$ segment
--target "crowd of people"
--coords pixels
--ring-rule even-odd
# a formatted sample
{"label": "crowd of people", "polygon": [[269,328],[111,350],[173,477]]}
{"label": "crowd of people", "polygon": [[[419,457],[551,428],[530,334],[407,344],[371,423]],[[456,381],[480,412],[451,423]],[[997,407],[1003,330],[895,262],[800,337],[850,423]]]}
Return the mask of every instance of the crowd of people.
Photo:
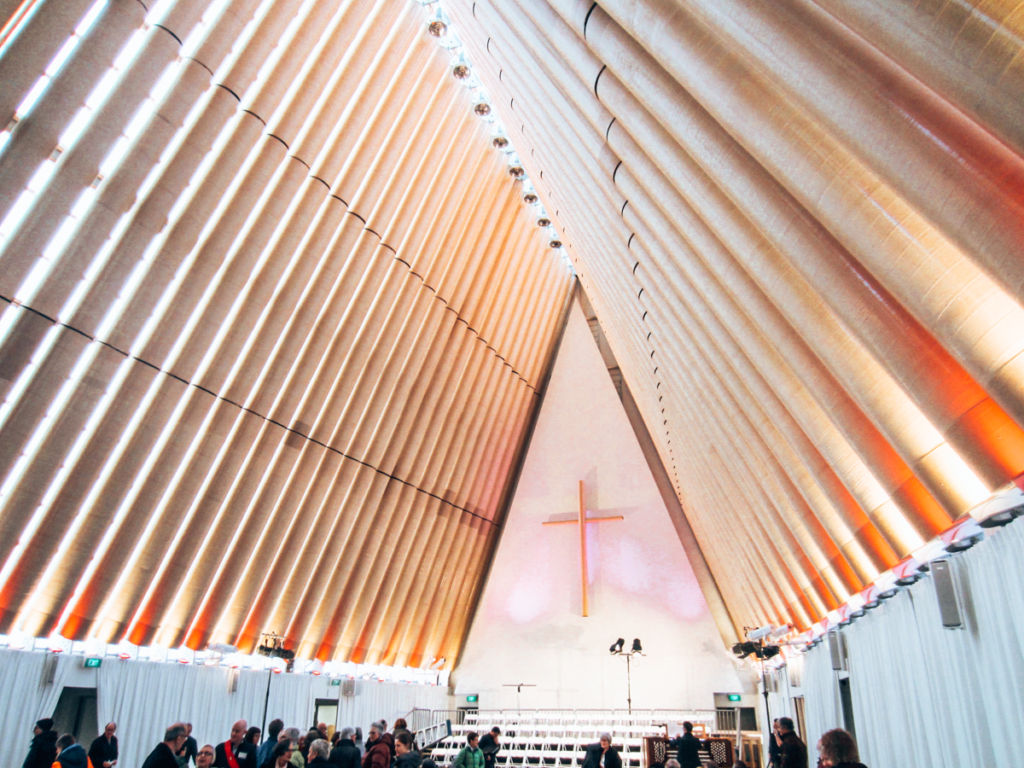
{"label": "crowd of people", "polygon": [[[358,745],[359,730],[352,727],[342,728],[329,737],[328,724],[320,722],[304,733],[277,718],[269,723],[265,740],[259,727],[249,727],[245,720],[235,721],[227,741],[199,746],[188,722],[172,723],[141,768],[267,768],[439,768],[430,758],[423,759],[405,720],[398,718],[390,732],[384,719],[371,724],[362,750]],[[57,735],[52,718],[38,720],[23,768],[116,768],[119,754],[115,723],[108,723],[87,751],[71,734]],[[808,752],[789,717],[776,719],[768,748],[768,768],[808,768]],[[501,730],[496,726],[481,738],[475,731],[467,734],[466,744],[452,761],[450,768],[495,768],[496,756],[501,747]],[[854,737],[840,728],[826,732],[818,743],[819,768],[867,768],[860,763]],[[707,746],[693,734],[693,723],[685,722],[683,733],[669,743],[677,758],[665,761],[664,768],[702,768],[701,752]],[[609,733],[603,733],[598,743],[587,746],[582,768],[622,768],[622,762]],[[732,768],[747,768],[740,759]]]}
{"label": "crowd of people", "polygon": [[[362,734],[355,727],[343,728],[330,735],[327,723],[318,723],[304,733],[298,727],[287,727],[281,719],[270,721],[265,740],[259,727],[249,727],[245,720],[235,721],[225,742],[200,746],[192,735],[192,723],[178,722],[167,727],[162,741],[156,745],[144,762],[141,768],[353,768],[437,768],[433,761],[421,759],[412,733],[404,719],[399,718],[389,733],[384,720],[372,723],[362,750],[356,745]],[[58,735],[51,718],[43,718],[36,723],[28,754],[22,768],[116,768],[119,757],[115,723],[108,723],[87,751],[71,734]]]}

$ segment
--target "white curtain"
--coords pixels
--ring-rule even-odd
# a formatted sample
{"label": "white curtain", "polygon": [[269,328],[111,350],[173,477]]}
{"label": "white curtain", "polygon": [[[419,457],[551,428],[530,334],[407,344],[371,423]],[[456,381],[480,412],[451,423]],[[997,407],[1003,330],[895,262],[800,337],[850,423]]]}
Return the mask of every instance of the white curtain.
{"label": "white curtain", "polygon": [[361,727],[365,738],[370,723],[381,718],[388,720],[389,726],[398,717],[404,717],[411,709],[418,708],[435,710],[448,708],[448,696],[446,687],[404,685],[392,683],[356,680],[355,695],[351,697],[341,697],[339,704],[338,723],[340,727]]}
{"label": "white curtain", "polygon": [[[933,583],[929,577],[901,593],[844,630],[850,658],[850,681],[855,723],[862,761],[872,768],[905,768],[909,766],[956,768],[971,765],[1012,765],[1019,759],[1017,743],[1024,724],[1024,523],[1017,522],[993,534],[968,552],[950,557],[953,570],[963,589],[967,629],[950,631],[942,627]],[[807,653],[805,690],[810,745],[812,749],[822,732],[842,724],[834,673],[831,669],[827,644]]]}
{"label": "white curtain", "polygon": [[801,735],[807,745],[809,753],[809,765],[815,765],[817,758],[816,746],[821,734],[831,729],[843,726],[842,708],[838,685],[837,672],[833,670],[829,648],[826,642],[804,655],[803,686],[807,733]]}
{"label": "white curtain", "polygon": [[43,685],[43,672],[46,654],[0,649],[0,709],[4,714],[4,726],[0,731],[0,754],[5,755],[5,763],[19,765],[27,754],[35,721],[53,712],[41,712],[40,708],[48,687]]}

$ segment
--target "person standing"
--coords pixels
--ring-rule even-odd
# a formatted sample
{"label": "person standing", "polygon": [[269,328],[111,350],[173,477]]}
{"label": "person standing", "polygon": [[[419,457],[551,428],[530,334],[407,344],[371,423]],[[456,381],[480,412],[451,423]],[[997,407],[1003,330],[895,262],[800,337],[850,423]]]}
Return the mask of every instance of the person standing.
{"label": "person standing", "polygon": [[247,729],[247,723],[244,719],[235,722],[232,727],[229,740],[216,746],[216,756],[214,764],[215,768],[257,768],[256,759],[257,746],[245,740]]}
{"label": "person standing", "polygon": [[422,759],[418,751],[413,748],[413,738],[411,733],[407,730],[397,734],[395,738],[396,758],[393,768],[420,768]]}
{"label": "person standing", "polygon": [[274,748],[284,727],[284,722],[280,719],[274,719],[267,725],[267,738],[259,747],[257,751],[257,765],[261,766],[269,759]]}
{"label": "person standing", "polygon": [[778,734],[777,738],[780,751],[780,768],[808,768],[808,758],[806,745],[795,733],[793,720],[787,717],[783,717],[778,719]]}
{"label": "person standing", "polygon": [[215,748],[211,745],[205,745],[197,750],[195,761],[196,763],[196,768],[212,768],[215,757]]}
{"label": "person standing", "polygon": [[[191,734],[193,727],[191,723],[185,723],[186,729],[186,739],[183,747],[176,756],[179,768],[187,768],[190,760],[195,762],[197,757],[198,747],[196,740]],[[95,763],[93,768],[96,768]]]}
{"label": "person standing", "polygon": [[385,732],[383,723],[378,721],[370,726],[366,743],[366,751],[362,758],[361,768],[390,768],[391,760],[391,754],[387,744],[382,737]]}
{"label": "person standing", "polygon": [[495,726],[491,730],[480,739],[479,746],[484,756],[485,768],[494,768],[497,754],[501,748],[500,741],[501,732],[499,727]]}
{"label": "person standing", "polygon": [[821,758],[820,765],[824,768],[867,768],[860,761],[857,745],[852,735],[843,729],[834,729],[823,734],[817,746]]}
{"label": "person standing", "polygon": [[73,735],[69,734],[63,734],[57,741],[55,746],[58,753],[54,766],[58,766],[61,768],[87,768],[89,763],[87,754],[85,750],[81,745],[77,744]]}
{"label": "person standing", "polygon": [[178,722],[169,726],[165,732],[164,740],[155,747],[143,764],[141,768],[177,768],[176,754],[182,749],[188,734],[184,723]]}
{"label": "person standing", "polygon": [[279,741],[274,747],[269,758],[260,768],[286,768],[292,764],[291,761],[292,755],[298,752],[293,749],[292,741],[285,739]]}
{"label": "person standing", "polygon": [[354,740],[354,728],[346,727],[339,732],[339,739],[337,744],[331,752],[329,759],[330,763],[337,768],[360,768],[361,759],[359,750],[356,746]]}
{"label": "person standing", "polygon": [[778,717],[773,722],[772,731],[772,735],[769,741],[768,747],[769,757],[769,764],[770,768],[780,768],[781,762],[781,752],[778,741],[780,735],[778,723]]}
{"label": "person standing", "polygon": [[699,754],[701,746],[701,741],[693,735],[693,723],[688,721],[683,723],[684,733],[669,743],[670,748],[678,749],[676,759],[681,768],[699,768],[702,764]]}
{"label": "person standing", "polygon": [[53,729],[53,720],[49,718],[43,718],[36,722],[33,732],[33,738],[30,744],[29,752],[23,763],[21,768],[51,768],[56,756],[56,743],[59,735]]}
{"label": "person standing", "polygon": [[328,768],[330,765],[328,758],[330,753],[330,743],[325,739],[317,739],[312,742],[309,751],[309,760],[307,763],[308,768]]}
{"label": "person standing", "polygon": [[602,733],[598,744],[588,745],[582,768],[622,768],[621,758],[618,753],[611,745],[611,735],[607,733]]}
{"label": "person standing", "polygon": [[462,749],[451,764],[451,768],[484,768],[484,757],[482,752],[479,748],[479,735],[475,732],[470,732],[467,736],[467,746]]}
{"label": "person standing", "polygon": [[93,768],[113,768],[118,758],[118,743],[116,735],[116,724],[111,722],[106,724],[103,733],[93,740],[88,751],[88,756]]}

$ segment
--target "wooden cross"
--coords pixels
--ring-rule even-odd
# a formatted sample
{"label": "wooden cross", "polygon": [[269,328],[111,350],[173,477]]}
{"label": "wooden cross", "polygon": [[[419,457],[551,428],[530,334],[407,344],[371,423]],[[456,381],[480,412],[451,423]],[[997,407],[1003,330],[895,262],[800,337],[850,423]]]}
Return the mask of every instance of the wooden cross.
{"label": "wooden cross", "polygon": [[577,520],[568,520],[546,521],[542,525],[578,524],[580,537],[581,588],[582,600],[582,617],[588,617],[587,570],[586,531],[586,523],[612,520],[620,520],[625,519],[620,515],[612,516],[588,517],[584,500],[584,483],[581,479],[579,483],[579,511]]}

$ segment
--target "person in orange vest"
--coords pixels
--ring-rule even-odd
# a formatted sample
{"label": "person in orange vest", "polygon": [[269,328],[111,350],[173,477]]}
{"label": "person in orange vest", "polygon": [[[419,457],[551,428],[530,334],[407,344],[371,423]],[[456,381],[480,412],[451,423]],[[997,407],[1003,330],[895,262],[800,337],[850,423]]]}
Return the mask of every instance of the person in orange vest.
{"label": "person in orange vest", "polygon": [[92,768],[85,749],[81,745],[76,743],[74,736],[70,734],[64,734],[57,739],[56,746],[57,756],[52,768]]}

